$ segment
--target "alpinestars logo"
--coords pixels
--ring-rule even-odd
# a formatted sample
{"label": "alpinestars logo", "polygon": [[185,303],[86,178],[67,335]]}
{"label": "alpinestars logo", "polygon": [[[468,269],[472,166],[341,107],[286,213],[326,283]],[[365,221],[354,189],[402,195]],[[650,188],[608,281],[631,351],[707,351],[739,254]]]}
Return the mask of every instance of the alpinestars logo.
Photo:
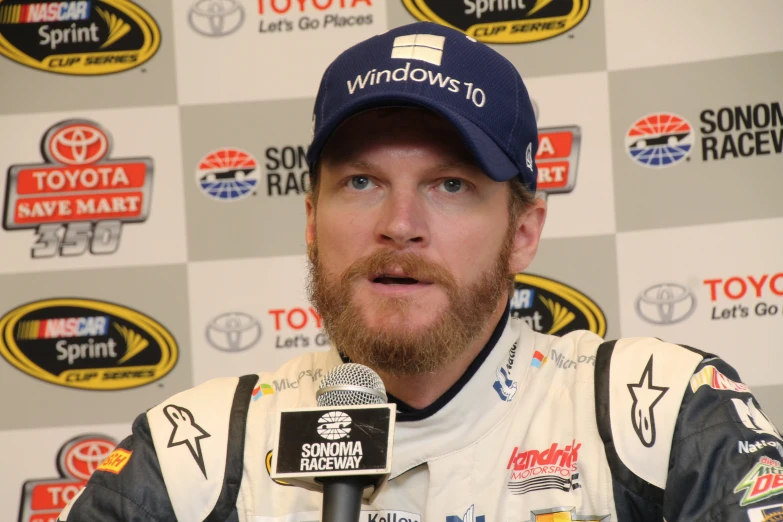
{"label": "alpinestars logo", "polygon": [[653,409],[669,389],[665,387],[655,386],[653,382],[653,355],[649,360],[637,385],[632,383],[626,385],[633,399],[631,414],[634,429],[641,443],[648,448],[654,446],[656,439],[656,429]]}
{"label": "alpinestars logo", "polygon": [[185,444],[188,448],[192,456],[205,478],[207,478],[203,454],[201,446],[201,440],[212,436],[196,423],[193,414],[186,408],[170,404],[165,407],[163,411],[166,417],[171,423],[173,427],[167,447],[170,448]]}

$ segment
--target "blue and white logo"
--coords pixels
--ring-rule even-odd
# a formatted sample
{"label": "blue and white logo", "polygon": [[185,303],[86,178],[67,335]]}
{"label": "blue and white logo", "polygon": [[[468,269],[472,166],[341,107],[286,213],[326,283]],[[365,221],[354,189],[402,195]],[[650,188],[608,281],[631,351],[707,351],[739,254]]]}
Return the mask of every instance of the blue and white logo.
{"label": "blue and white logo", "polygon": [[505,367],[499,367],[496,373],[497,380],[494,382],[493,387],[503,401],[510,402],[513,398],[517,391],[517,382],[509,378],[509,373]]}

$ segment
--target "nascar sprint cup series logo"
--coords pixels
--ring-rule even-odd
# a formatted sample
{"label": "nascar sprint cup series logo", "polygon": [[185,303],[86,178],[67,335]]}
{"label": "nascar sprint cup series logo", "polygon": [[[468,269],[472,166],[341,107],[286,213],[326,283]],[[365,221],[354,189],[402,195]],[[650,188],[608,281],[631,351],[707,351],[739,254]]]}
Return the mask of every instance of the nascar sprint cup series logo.
{"label": "nascar sprint cup series logo", "polygon": [[160,31],[156,22],[148,13],[129,0],[84,0],[48,2],[16,0],[0,1],[0,53],[14,61],[24,65],[49,72],[72,75],[103,75],[127,70],[140,65],[150,59],[158,50],[160,43]]}
{"label": "nascar sprint cup series logo", "polygon": [[35,229],[37,238],[31,249],[31,258],[47,258],[59,256],[79,256],[88,251],[93,254],[113,254],[119,247],[123,223],[144,222],[149,215],[153,172],[152,158],[133,158],[109,159],[112,143],[109,132],[89,120],[67,120],[53,126],[43,136],[41,149],[47,163],[10,166],[8,173],[3,226],[6,230]]}
{"label": "nascar sprint cup series logo", "polygon": [[178,358],[178,347],[171,333],[153,319],[127,307],[101,301],[75,298],[62,298],[33,302],[19,307],[0,317],[0,355],[19,370],[39,380],[68,387],[92,390],[117,390],[137,387],[160,379],[172,370]]}
{"label": "nascar sprint cup series logo", "polygon": [[590,6],[590,0],[474,0],[452,1],[430,0],[403,0],[403,4],[412,15],[422,21],[430,21],[458,29],[482,42],[508,44],[536,42],[557,36],[571,30],[583,20],[587,14]]}

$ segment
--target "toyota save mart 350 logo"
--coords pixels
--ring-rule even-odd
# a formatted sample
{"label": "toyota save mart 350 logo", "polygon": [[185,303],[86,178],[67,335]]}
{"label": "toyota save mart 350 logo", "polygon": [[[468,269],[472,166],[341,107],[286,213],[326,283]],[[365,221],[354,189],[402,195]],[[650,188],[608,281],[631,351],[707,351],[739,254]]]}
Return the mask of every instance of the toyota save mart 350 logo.
{"label": "toyota save mart 350 logo", "polygon": [[31,249],[31,258],[49,258],[59,256],[79,256],[88,251],[93,254],[113,254],[119,247],[123,223],[144,222],[150,212],[153,169],[152,159],[148,157],[111,159],[112,140],[109,132],[92,121],[73,119],[54,124],[43,136],[41,149],[47,163],[16,165],[9,167],[3,216],[3,226],[6,230],[35,229],[37,238]]}

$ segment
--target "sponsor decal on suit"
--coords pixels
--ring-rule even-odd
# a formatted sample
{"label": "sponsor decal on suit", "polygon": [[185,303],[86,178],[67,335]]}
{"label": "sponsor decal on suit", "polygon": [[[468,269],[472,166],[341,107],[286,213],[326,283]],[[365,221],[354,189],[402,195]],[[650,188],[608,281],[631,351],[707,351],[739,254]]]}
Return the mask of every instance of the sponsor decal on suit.
{"label": "sponsor decal on suit", "polygon": [[578,452],[582,444],[574,440],[569,444],[562,446],[555,442],[544,450],[522,450],[515,446],[506,468],[511,471],[508,487],[511,494],[522,495],[530,492],[548,489],[554,489],[567,492],[580,487],[577,470]]}
{"label": "sponsor decal on suit", "polygon": [[208,479],[204,461],[204,457],[201,444],[201,440],[210,437],[210,434],[197,424],[191,411],[183,407],[170,404],[163,408],[163,413],[172,425],[172,431],[166,448],[173,448],[182,445],[186,445],[191,455],[197,464],[205,479]]}
{"label": "sponsor decal on suit", "polygon": [[749,522],[783,522],[783,504],[775,504],[756,508],[748,509],[747,514],[748,514]]}
{"label": "sponsor decal on suit", "polygon": [[531,511],[531,517],[530,522],[570,522],[574,521],[585,522],[608,522],[610,519],[610,515],[591,515],[577,514],[575,508],[571,507],[556,507],[552,508]]}
{"label": "sponsor decal on suit", "polygon": [[632,407],[630,412],[634,430],[642,444],[648,448],[654,446],[656,441],[656,429],[654,413],[654,407],[663,397],[669,388],[653,385],[653,376],[654,356],[651,355],[638,383],[628,383],[628,389],[633,399]]}
{"label": "sponsor decal on suit", "polygon": [[446,517],[446,522],[485,522],[485,515],[475,515],[475,504],[472,504],[466,511],[464,515],[461,517],[454,515],[450,515]]}
{"label": "sponsor decal on suit", "polygon": [[743,495],[740,501],[741,506],[752,504],[783,493],[783,469],[779,461],[765,457],[761,457],[751,471],[747,473],[734,489],[734,493]]}
{"label": "sponsor decal on suit", "polygon": [[708,386],[713,389],[718,390],[734,391],[740,393],[746,393],[750,392],[748,386],[742,383],[731,380],[712,365],[708,365],[703,368],[691,378],[690,383],[691,390],[695,393],[701,386]]}

